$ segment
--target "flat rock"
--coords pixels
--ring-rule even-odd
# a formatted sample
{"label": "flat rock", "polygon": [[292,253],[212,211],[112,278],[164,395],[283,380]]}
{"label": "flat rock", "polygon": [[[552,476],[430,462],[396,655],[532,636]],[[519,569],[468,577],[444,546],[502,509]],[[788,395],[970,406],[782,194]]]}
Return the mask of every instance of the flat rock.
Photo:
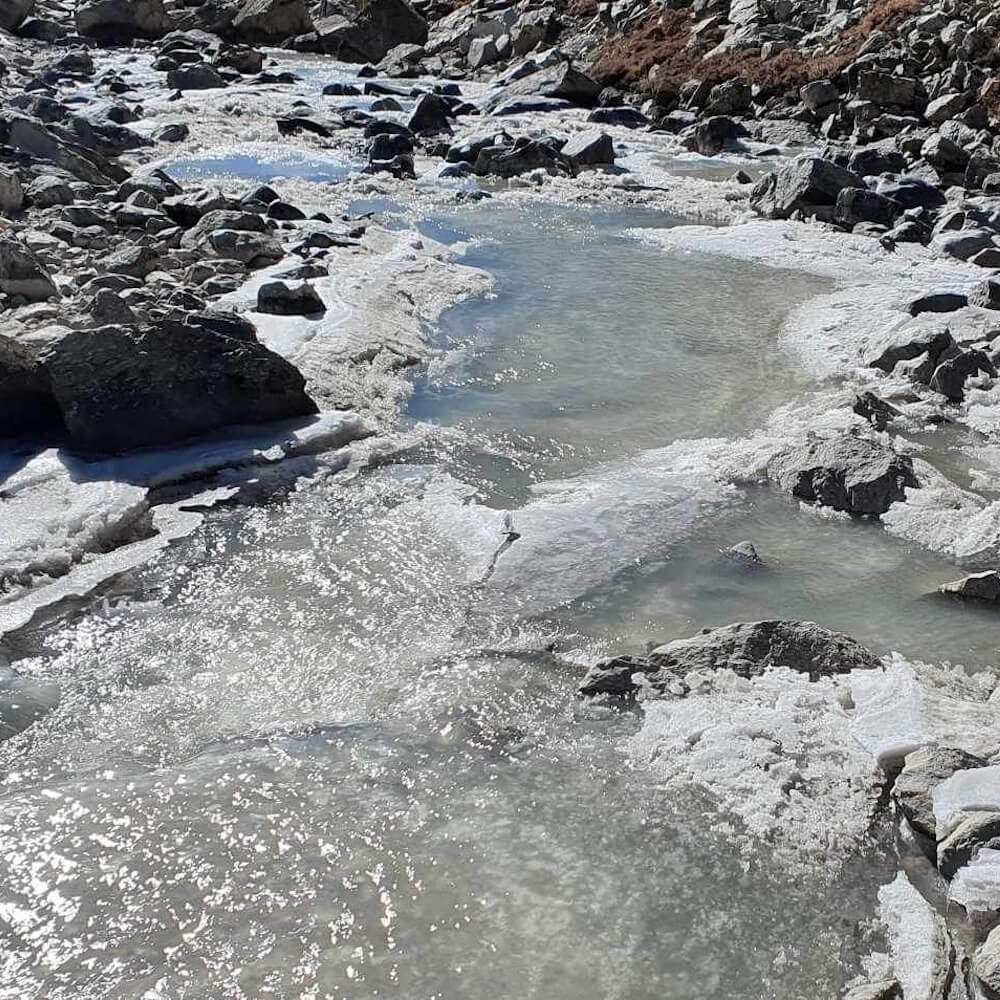
{"label": "flat rock", "polygon": [[947,583],[938,588],[940,593],[961,598],[995,604],[1000,603],[1000,572],[992,570],[968,575],[958,580]]}

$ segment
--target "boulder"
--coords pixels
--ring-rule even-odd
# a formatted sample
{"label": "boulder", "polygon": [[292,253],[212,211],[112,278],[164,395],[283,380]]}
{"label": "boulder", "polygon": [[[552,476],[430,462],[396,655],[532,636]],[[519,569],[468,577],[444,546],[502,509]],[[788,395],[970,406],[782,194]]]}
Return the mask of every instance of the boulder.
{"label": "boulder", "polygon": [[928,103],[924,112],[924,117],[932,124],[939,125],[961,113],[969,103],[969,99],[967,95],[960,93],[948,93],[939,96]]}
{"label": "boulder", "polygon": [[297,315],[304,316],[321,314],[327,310],[325,304],[313,286],[307,282],[292,284],[279,280],[264,283],[259,289],[257,297],[257,312],[276,315]]}
{"label": "boulder", "polygon": [[35,7],[35,0],[5,0],[0,5],[0,29],[11,31],[17,28],[27,18],[33,14]]}
{"label": "boulder", "polygon": [[976,349],[961,349],[957,347],[950,351],[945,352],[935,369],[928,383],[931,389],[945,396],[952,402],[961,402],[964,398],[964,389],[967,379],[981,373],[995,378],[997,373],[993,362],[983,351]]}
{"label": "boulder", "polygon": [[809,82],[800,88],[799,97],[805,107],[811,111],[831,105],[839,100],[839,90],[834,83],[826,79]]}
{"label": "boulder", "polygon": [[857,93],[860,100],[872,102],[880,107],[891,108],[913,109],[923,106],[920,86],[916,78],[880,71],[865,71],[858,74]]}
{"label": "boulder", "polygon": [[932,241],[934,246],[949,256],[962,260],[968,260],[985,250],[995,249],[994,233],[985,229],[970,229],[958,231],[947,230],[938,234]]}
{"label": "boulder", "polygon": [[170,89],[179,91],[192,90],[221,89],[228,85],[215,68],[206,63],[192,63],[167,72],[167,84]]}
{"label": "boulder", "polygon": [[46,161],[66,171],[84,182],[100,186],[123,180],[128,174],[123,168],[104,159],[97,153],[67,139],[39,121],[19,115],[8,118],[8,143],[33,159]]}
{"label": "boulder", "polygon": [[958,580],[947,583],[938,588],[940,593],[959,598],[994,604],[1000,604],[1000,573],[994,569],[965,576]]}
{"label": "boulder", "polygon": [[37,352],[28,345],[13,337],[0,334],[0,438],[24,433],[47,430],[61,425],[61,417],[37,359]]}
{"label": "boulder", "polygon": [[393,48],[405,44],[424,46],[428,37],[428,22],[405,0],[367,0],[352,19],[336,16],[317,21],[317,31],[321,50],[348,62],[379,63]]}
{"label": "boulder", "polygon": [[253,43],[279,42],[313,31],[313,23],[305,0],[244,0],[233,20],[230,33],[240,40]]}
{"label": "boulder", "polygon": [[75,21],[78,34],[95,37],[105,44],[117,44],[129,42],[136,37],[159,38],[170,30],[171,24],[162,0],[85,0],[76,7]]}
{"label": "boulder", "polygon": [[685,135],[683,141],[686,148],[705,156],[713,156],[719,154],[742,134],[740,126],[731,118],[719,114],[700,121]]}
{"label": "boulder", "polygon": [[895,202],[904,210],[917,208],[936,209],[946,205],[946,197],[939,188],[922,178],[909,176],[904,176],[897,179],[880,181],[876,188],[877,192]]}
{"label": "boulder", "polygon": [[263,422],[315,413],[317,408],[305,392],[303,376],[289,363],[260,344],[176,323],[162,323],[156,326],[128,329],[112,326],[89,331],[60,330],[42,349],[39,358],[73,444],[89,451],[116,452],[170,443],[228,425]]}
{"label": "boulder", "polygon": [[611,138],[607,133],[596,131],[578,133],[571,138],[561,150],[562,155],[581,166],[609,166],[614,164],[615,160],[614,146]]}
{"label": "boulder", "polygon": [[796,212],[832,218],[839,194],[846,188],[863,188],[864,184],[858,176],[828,160],[815,157],[801,157],[774,173],[766,175],[753,189],[750,200],[752,207],[765,218],[786,219]]}
{"label": "boulder", "polygon": [[987,279],[977,284],[969,296],[969,304],[977,307],[994,310],[1000,310],[1000,282],[992,279]]}
{"label": "boulder", "polygon": [[441,96],[432,93],[422,94],[418,100],[414,109],[407,122],[407,126],[412,133],[416,135],[426,134],[451,133],[449,121],[451,114],[451,106]]}
{"label": "boulder", "polygon": [[864,188],[846,187],[837,194],[834,215],[834,221],[849,229],[861,223],[873,224],[887,228],[893,225],[901,210],[895,203],[873,191]]}
{"label": "boulder", "polygon": [[591,123],[615,126],[620,126],[632,129],[644,127],[649,125],[649,120],[643,113],[636,109],[628,106],[606,106],[596,108],[588,114],[587,121]]}
{"label": "boulder", "polygon": [[877,442],[847,434],[792,449],[775,460],[771,475],[798,499],[855,515],[882,515],[894,503],[905,499],[905,488],[919,487],[910,459]]}
{"label": "boulder", "polygon": [[501,146],[486,147],[479,152],[473,168],[477,175],[493,175],[508,178],[542,168],[548,172],[574,174],[576,165],[553,146],[543,141],[529,140],[519,140],[513,147]]}
{"label": "boulder", "polygon": [[586,74],[576,69],[567,61],[551,67],[541,69],[520,78],[507,86],[490,100],[487,105],[488,110],[495,112],[515,99],[525,97],[562,100],[584,107],[592,107],[601,93],[601,85]]}
{"label": "boulder", "polygon": [[19,240],[11,236],[0,235],[0,291],[13,296],[18,296],[34,302],[59,296],[58,289],[48,272],[37,259],[29,247]]}
{"label": "boulder", "polygon": [[943,172],[964,173],[969,161],[969,154],[955,142],[941,134],[935,134],[928,138],[921,148],[921,155],[930,165]]}
{"label": "boulder", "polygon": [[933,789],[957,771],[986,766],[987,761],[957,748],[926,746],[913,751],[906,756],[903,768],[892,787],[892,796],[899,810],[916,830],[928,837],[936,840],[936,830],[933,806]]}
{"label": "boulder", "polygon": [[645,682],[657,691],[684,690],[684,677],[691,672],[730,669],[743,678],[758,677],[773,667],[783,667],[809,675],[811,679],[850,672],[855,669],[874,669],[880,665],[880,658],[847,635],[831,631],[811,622],[770,620],[735,624],[702,631],[691,638],[675,640],[657,648],[644,657],[619,657],[599,662],[589,671],[580,688],[582,695],[608,694],[621,697],[633,696],[640,687],[632,679],[633,674],[645,674]]}

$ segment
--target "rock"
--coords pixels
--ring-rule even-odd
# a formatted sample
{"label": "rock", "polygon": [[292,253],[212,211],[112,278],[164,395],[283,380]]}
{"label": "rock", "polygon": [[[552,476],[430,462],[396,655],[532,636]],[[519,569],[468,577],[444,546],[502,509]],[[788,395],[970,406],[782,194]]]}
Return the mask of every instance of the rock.
{"label": "rock", "polygon": [[933,245],[944,253],[960,260],[967,260],[984,250],[996,248],[993,241],[994,235],[990,230],[975,230],[945,231],[935,236],[933,240]]}
{"label": "rock", "polygon": [[532,140],[519,140],[513,147],[501,146],[486,147],[480,151],[473,168],[477,175],[493,175],[508,178],[539,169],[557,173],[573,174],[576,166],[557,149],[545,142]]}
{"label": "rock", "polygon": [[0,334],[0,439],[28,432],[43,431],[60,427],[61,417],[50,392],[47,381],[37,359],[37,351],[11,336]]}
{"label": "rock", "polygon": [[233,20],[230,31],[233,36],[243,41],[254,43],[280,42],[293,37],[306,34],[313,30],[313,24],[305,0],[244,0]]}
{"label": "rock", "polygon": [[894,503],[905,499],[905,487],[919,487],[910,458],[897,454],[888,447],[863,438],[842,435],[793,449],[777,459],[771,473],[781,485],[799,499],[856,515],[882,515]]}
{"label": "rock", "polygon": [[921,155],[929,163],[938,170],[949,172],[964,173],[969,160],[969,154],[956,143],[941,134],[935,134],[926,140],[921,149]]}
{"label": "rock", "polygon": [[257,269],[279,262],[284,256],[284,249],[277,239],[268,234],[243,230],[221,229],[210,232],[207,242],[213,253],[219,257],[238,261],[251,269]]}
{"label": "rock", "polygon": [[853,412],[864,418],[878,430],[884,430],[894,418],[901,415],[899,410],[870,391],[866,391],[856,395],[852,408]]}
{"label": "rock", "polygon": [[725,553],[728,558],[747,564],[760,565],[764,565],[755,547],[751,541],[747,540],[738,543],[727,549]]}
{"label": "rock", "polygon": [[1000,813],[988,811],[971,811],[937,844],[937,861],[938,869],[945,878],[952,878],[958,870],[968,864],[982,847],[995,849],[1000,847]]}
{"label": "rock", "polygon": [[9,216],[20,211],[24,200],[24,193],[19,175],[14,171],[0,166],[0,212]]}
{"label": "rock", "polygon": [[233,45],[222,45],[214,60],[215,67],[230,68],[242,74],[249,75],[260,73],[263,68],[264,54],[251,46],[235,44]]}
{"label": "rock", "polygon": [[76,28],[79,34],[94,37],[106,44],[120,44],[139,37],[158,38],[170,30],[171,25],[162,0],[85,0],[77,5],[75,17]]}
{"label": "rock", "polygon": [[908,307],[908,312],[913,316],[917,316],[923,313],[950,313],[966,307],[968,303],[968,298],[965,294],[953,292],[932,292],[913,300]]}
{"label": "rock", "polygon": [[675,640],[655,649],[645,657],[620,657],[600,662],[589,671],[580,688],[582,695],[589,696],[604,693],[620,697],[633,694],[640,688],[630,679],[633,673],[644,674],[646,683],[662,693],[680,682],[692,671],[714,671],[728,668],[744,679],[760,676],[772,667],[785,667],[815,679],[859,669],[874,669],[880,666],[880,658],[853,639],[810,622],[770,620],[735,624],[704,630],[691,638]]}
{"label": "rock", "polygon": [[59,292],[50,275],[37,259],[29,247],[19,240],[10,236],[0,235],[0,291],[13,296],[20,296],[33,302],[59,296]]}
{"label": "rock", "polygon": [[805,107],[812,111],[819,109],[837,102],[840,96],[837,86],[829,80],[823,79],[808,83],[800,88],[799,97]]}
{"label": "rock", "polygon": [[613,165],[615,160],[614,146],[611,137],[605,133],[596,131],[579,133],[573,136],[561,150],[562,155],[582,166],[590,166]]}
{"label": "rock", "polygon": [[939,592],[950,596],[996,604],[1000,603],[1000,572],[992,570],[968,575],[959,580],[950,582],[939,587]]}
{"label": "rock", "polygon": [[972,971],[979,981],[995,993],[1000,993],[1000,926],[992,930],[986,939],[973,954],[971,962]]}
{"label": "rock", "polygon": [[841,190],[837,195],[834,213],[834,221],[849,229],[861,223],[869,223],[890,228],[901,213],[901,209],[892,201],[874,192],[864,188],[848,187]]}
{"label": "rock", "polygon": [[870,367],[891,373],[900,362],[914,360],[925,354],[932,363],[936,362],[943,352],[956,344],[947,327],[922,324],[914,324],[888,330],[871,338],[862,353],[863,361]]}
{"label": "rock", "polygon": [[68,141],[41,122],[21,116],[8,118],[8,143],[34,159],[47,161],[89,184],[104,186],[114,181],[122,180],[128,175],[124,169],[103,159],[98,153],[85,149],[81,145]]}
{"label": "rock", "polygon": [[306,214],[299,208],[287,202],[280,200],[275,200],[269,204],[266,212],[267,218],[279,221],[298,221],[306,219]]}
{"label": "rock", "polygon": [[233,312],[218,310],[205,310],[188,313],[184,319],[184,324],[197,330],[206,330],[215,334],[254,343],[257,339],[257,330],[253,323],[246,317]]}
{"label": "rock", "polygon": [[0,29],[11,31],[18,27],[28,17],[35,11],[35,0],[5,0],[0,5]]}
{"label": "rock", "polygon": [[832,218],[838,197],[845,188],[863,188],[863,183],[859,177],[830,161],[815,157],[801,157],[774,173],[765,176],[753,189],[750,199],[751,207],[766,218],[787,219],[796,211],[808,215],[814,214]]}
{"label": "rock", "polygon": [[948,120],[955,117],[963,111],[969,102],[966,95],[959,93],[948,93],[940,96],[929,102],[923,115],[931,124],[939,125]]}
{"label": "rock", "polygon": [[964,387],[968,377],[973,377],[981,372],[991,377],[996,377],[996,369],[989,357],[981,350],[965,350],[957,348],[950,352],[944,352],[928,383],[931,389],[944,395],[952,402],[958,402],[964,399]]}
{"label": "rock", "polygon": [[154,327],[124,329],[112,326],[90,331],[59,331],[43,349],[39,358],[71,439],[77,447],[98,452],[114,452],[166,444],[233,424],[257,423],[315,413],[317,408],[305,393],[303,377],[291,364],[261,345],[174,323],[163,323]]}
{"label": "rock", "polygon": [[394,48],[403,44],[424,46],[428,37],[427,21],[405,0],[369,0],[352,20],[335,16],[316,23],[322,50],[342,60],[351,62],[378,63]]}
{"label": "rock", "polygon": [[720,153],[741,134],[741,130],[735,121],[725,116],[717,115],[698,122],[684,139],[684,145],[689,149],[706,156],[713,156]]}
{"label": "rock", "polygon": [[316,315],[326,311],[326,306],[314,287],[307,282],[293,285],[279,280],[266,283],[259,288],[257,299],[257,312],[277,315]]}
{"label": "rock", "polygon": [[487,103],[488,110],[495,112],[502,106],[517,98],[524,97],[536,97],[562,100],[584,107],[592,107],[600,95],[601,85],[584,73],[572,67],[567,61],[529,74],[511,83]]}
{"label": "rock", "polygon": [[466,59],[467,64],[471,70],[477,70],[496,62],[499,57],[495,40],[490,37],[480,37],[472,39],[470,43]]}
{"label": "rock", "polygon": [[858,98],[863,101],[869,101],[881,107],[912,109],[921,106],[923,102],[920,96],[920,88],[917,80],[911,77],[876,71],[865,71],[858,75],[857,92]]}
{"label": "rock", "polygon": [[419,135],[446,133],[451,133],[451,128],[449,122],[451,111],[450,105],[439,95],[428,93],[421,96],[407,122],[407,126],[412,133]]}
{"label": "rock", "polygon": [[114,324],[121,325],[131,325],[138,322],[136,315],[126,301],[116,292],[109,288],[100,288],[96,293],[88,308],[91,315],[100,325]]}
{"label": "rock", "polygon": [[625,127],[632,129],[641,128],[649,125],[649,119],[637,109],[627,106],[609,106],[596,108],[588,114],[587,121],[591,123]]}
{"label": "rock", "polygon": [[864,982],[848,988],[842,995],[841,1000],[904,1000],[901,984],[895,979],[889,979],[872,982]]}
{"label": "rock", "polygon": [[899,810],[916,830],[928,837],[936,840],[936,826],[933,808],[933,790],[940,783],[950,777],[957,771],[985,766],[987,762],[983,759],[959,749],[946,747],[926,746],[913,751],[906,756],[903,768],[892,787],[892,796]]}
{"label": "rock", "polygon": [[969,297],[969,305],[992,310],[1000,310],[1000,282],[992,279],[986,279],[975,286]]}
{"label": "rock", "polygon": [[60,178],[52,175],[41,175],[29,184],[26,193],[32,204],[39,209],[69,204],[74,201],[75,195],[70,185]]}
{"label": "rock", "polygon": [[220,89],[227,86],[226,82],[213,67],[205,63],[193,63],[171,71],[167,73],[167,84],[171,89],[180,91],[191,90]]}
{"label": "rock", "polygon": [[934,209],[942,207],[946,204],[946,198],[938,188],[921,178],[905,176],[895,180],[880,181],[876,188],[877,192],[895,202],[904,210],[919,208]]}

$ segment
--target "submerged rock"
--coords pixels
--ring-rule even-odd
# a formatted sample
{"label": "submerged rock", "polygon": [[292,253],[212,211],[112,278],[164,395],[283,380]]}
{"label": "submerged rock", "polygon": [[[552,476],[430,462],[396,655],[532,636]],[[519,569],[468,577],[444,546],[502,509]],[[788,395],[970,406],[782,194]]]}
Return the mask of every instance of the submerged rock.
{"label": "submerged rock", "polygon": [[763,561],[760,557],[753,543],[749,540],[745,540],[734,545],[727,549],[725,553],[727,557],[733,560],[747,564],[759,565],[763,565]]}
{"label": "submerged rock", "polygon": [[849,435],[842,435],[794,449],[777,460],[772,473],[779,483],[799,499],[856,515],[883,515],[893,503],[905,500],[905,489],[920,487],[910,459],[879,443]]}
{"label": "submerged rock", "polygon": [[772,667],[785,667],[815,679],[821,676],[847,673],[856,669],[874,669],[880,665],[879,657],[850,637],[809,622],[767,620],[706,629],[691,638],[675,640],[655,649],[645,657],[622,656],[599,662],[589,671],[580,688],[582,695],[608,694],[620,697],[632,695],[641,687],[631,679],[633,674],[642,674],[646,685],[659,692],[684,693],[684,677],[692,671],[712,671],[727,669],[744,678],[758,677]]}

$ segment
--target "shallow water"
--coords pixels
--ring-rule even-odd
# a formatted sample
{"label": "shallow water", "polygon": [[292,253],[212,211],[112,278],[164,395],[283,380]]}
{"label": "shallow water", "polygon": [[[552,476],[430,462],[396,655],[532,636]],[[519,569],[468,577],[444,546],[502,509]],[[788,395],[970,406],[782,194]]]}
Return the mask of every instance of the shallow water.
{"label": "shallow water", "polygon": [[[822,286],[814,280],[696,256],[672,257],[623,238],[634,217],[558,207],[532,213],[502,209],[429,221],[440,235],[495,238],[470,247],[467,260],[496,272],[497,298],[454,308],[435,335],[443,354],[420,378],[406,421],[433,425],[419,459],[309,485],[269,508],[218,510],[205,527],[75,618],[23,632],[18,669],[62,687],[62,702],[47,718],[0,748],[0,998],[404,997],[479,998],[809,998],[837,995],[870,944],[862,926],[896,863],[876,855],[848,859],[837,878],[788,871],[765,846],[748,859],[709,826],[725,808],[697,788],[667,796],[622,750],[638,716],[578,703],[573,690],[592,657],[728,620],[778,614],[807,616],[875,643],[976,664],[992,655],[992,619],[922,597],[951,567],[892,540],[873,525],[823,519],[772,494],[710,488],[705,477],[657,467],[647,450],[692,436],[745,434],[779,402],[810,387],[776,345],[782,316]],[[543,506],[533,484],[568,476],[568,527]],[[747,537],[757,542],[768,568],[751,572],[722,559],[719,549]],[[508,547],[512,525],[526,534]]]}
{"label": "shallow water", "polygon": [[303,180],[316,183],[337,181],[346,177],[360,165],[353,165],[342,158],[334,157],[327,158],[288,153],[276,157],[235,153],[195,158],[181,158],[163,163],[162,167],[177,181],[183,183],[210,178],[225,180],[243,180],[267,183],[281,179]]}

